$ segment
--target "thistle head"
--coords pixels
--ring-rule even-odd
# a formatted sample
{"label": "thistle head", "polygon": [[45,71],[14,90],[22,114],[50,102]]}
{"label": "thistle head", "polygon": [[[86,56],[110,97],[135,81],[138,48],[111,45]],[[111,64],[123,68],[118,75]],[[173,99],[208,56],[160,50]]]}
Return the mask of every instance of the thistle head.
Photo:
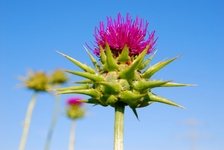
{"label": "thistle head", "polygon": [[155,33],[155,31],[151,32],[152,33],[147,32],[148,22],[144,22],[144,20],[139,18],[138,19],[138,15],[135,20],[132,20],[131,16],[127,13],[126,18],[122,17],[120,13],[119,13],[116,20],[115,18],[114,21],[111,17],[107,17],[107,25],[105,26],[104,22],[100,22],[99,28],[96,27],[94,36],[96,41],[95,41],[97,45],[94,47],[93,52],[98,56],[100,56],[100,47],[102,47],[105,51],[106,45],[107,44],[108,44],[114,56],[115,57],[116,57],[121,53],[125,46],[129,49],[129,56],[133,56],[138,55],[145,49],[147,45],[150,45],[150,48],[148,49],[147,54],[151,53],[154,49],[154,46],[156,41],[154,37]]}
{"label": "thistle head", "polygon": [[107,26],[105,27],[103,22],[100,22],[100,28],[96,28],[94,36],[96,40],[96,45],[93,51],[100,59],[100,63],[86,50],[93,64],[94,68],[90,67],[67,55],[60,53],[62,55],[72,62],[85,72],[66,70],[66,72],[85,78],[84,80],[76,82],[79,86],[74,86],[56,89],[59,94],[83,94],[91,97],[81,102],[91,103],[95,105],[110,106],[115,107],[117,103],[121,103],[132,108],[136,116],[137,116],[136,108],[145,107],[155,102],[163,103],[183,108],[184,107],[172,101],[157,95],[152,92],[153,88],[162,87],[171,87],[190,86],[190,84],[183,84],[171,82],[170,80],[165,81],[152,79],[151,78],[154,74],[178,58],[180,56],[170,59],[161,61],[154,65],[149,65],[154,56],[155,53],[145,59],[146,55],[152,52],[155,48],[156,39],[154,39],[155,31],[148,33],[147,30],[148,22],[144,23],[144,19],[139,19],[138,17],[134,20],[132,20],[128,13],[125,20],[119,13],[117,19],[114,20],[110,17],[107,18]]}
{"label": "thistle head", "polygon": [[73,98],[69,98],[67,101],[67,107],[68,105],[67,112],[67,116],[72,119],[76,119],[81,118],[84,116],[84,112],[85,112],[83,108],[82,109],[82,105],[83,103],[78,100],[82,100],[82,98],[78,97],[71,97]]}
{"label": "thistle head", "polygon": [[22,79],[24,83],[23,83],[27,88],[37,91],[47,91],[50,87],[50,85],[48,83],[48,77],[45,72],[41,71],[39,71],[35,72],[30,70],[28,73],[28,77],[22,77]]}
{"label": "thistle head", "polygon": [[68,79],[67,75],[64,73],[65,72],[60,69],[56,69],[50,76],[49,79],[51,84],[56,85],[58,85],[66,83],[68,80]]}

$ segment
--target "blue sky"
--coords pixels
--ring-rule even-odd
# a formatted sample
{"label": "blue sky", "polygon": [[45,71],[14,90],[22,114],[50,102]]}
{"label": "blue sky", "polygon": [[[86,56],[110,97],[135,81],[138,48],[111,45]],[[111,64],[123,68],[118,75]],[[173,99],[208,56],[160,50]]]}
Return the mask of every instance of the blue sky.
{"label": "blue sky", "polygon": [[[224,150],[224,94],[223,90],[224,80],[223,48],[224,38],[224,2],[220,0],[188,0],[170,1],[166,0],[152,1],[141,0],[137,1],[118,0],[110,1],[97,0],[93,1],[9,1],[0,0],[0,117],[0,150],[14,150],[18,148],[22,132],[21,124],[25,117],[26,109],[33,92],[24,88],[15,88],[21,82],[17,79],[18,75],[25,76],[28,69],[43,70],[49,73],[58,68],[78,70],[78,68],[54,51],[58,50],[90,65],[92,65],[82,45],[95,41],[93,35],[95,26],[99,26],[99,21],[105,21],[107,16],[115,17],[119,12],[123,15],[129,13],[134,19],[137,15],[149,22],[148,31],[156,30],[156,34],[159,38],[156,45],[158,51],[151,64],[153,64],[165,58],[171,58],[183,53],[183,56],[172,63],[152,77],[156,79],[172,80],[176,82],[193,83],[199,85],[194,87],[170,88],[156,88],[153,92],[185,106],[187,110],[156,103],[144,108],[138,109],[140,121],[137,120],[130,109],[126,107],[125,118],[125,136],[124,145],[126,150],[191,150],[191,140],[188,136],[192,129],[187,122],[192,119],[197,122],[193,129],[199,136],[195,140],[197,150]],[[76,142],[75,149],[80,150],[113,150],[113,115],[114,111],[112,107],[105,107],[85,105],[89,114],[81,120],[77,120],[76,135]],[[40,93],[34,111],[27,144],[27,150],[39,150],[44,148],[44,144],[53,112],[54,98],[47,93]],[[73,95],[62,95],[61,106],[57,125],[53,136],[51,150],[62,150],[67,149],[71,121],[65,116],[65,100]],[[71,82],[77,80],[76,76],[71,76]]]}

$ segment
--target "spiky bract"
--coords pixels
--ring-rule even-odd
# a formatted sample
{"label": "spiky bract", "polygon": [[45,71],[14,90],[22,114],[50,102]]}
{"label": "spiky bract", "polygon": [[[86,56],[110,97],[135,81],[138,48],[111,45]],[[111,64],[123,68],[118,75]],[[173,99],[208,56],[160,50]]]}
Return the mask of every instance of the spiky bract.
{"label": "spiky bract", "polygon": [[107,44],[105,51],[101,49],[100,58],[101,56],[100,63],[103,65],[100,65],[92,55],[86,50],[95,68],[94,69],[64,54],[60,53],[71,61],[83,70],[84,72],[73,71],[69,70],[64,70],[67,72],[87,79],[81,81],[75,82],[81,85],[57,89],[58,94],[83,94],[92,97],[81,102],[91,103],[96,105],[109,106],[107,105],[114,107],[116,103],[122,102],[133,109],[147,106],[154,102],[158,102],[167,104],[179,107],[183,107],[174,102],[156,95],[157,94],[152,93],[152,88],[161,87],[168,87],[189,86],[189,84],[184,84],[174,83],[170,81],[154,80],[150,80],[151,76],[168,64],[178,58],[179,56],[168,60],[164,60],[158,63],[147,68],[147,67],[154,55],[145,60],[143,60],[150,46],[149,44],[141,54],[136,57],[130,64],[130,61],[127,47],[124,48],[122,52],[119,56],[115,58],[111,52],[110,48]]}

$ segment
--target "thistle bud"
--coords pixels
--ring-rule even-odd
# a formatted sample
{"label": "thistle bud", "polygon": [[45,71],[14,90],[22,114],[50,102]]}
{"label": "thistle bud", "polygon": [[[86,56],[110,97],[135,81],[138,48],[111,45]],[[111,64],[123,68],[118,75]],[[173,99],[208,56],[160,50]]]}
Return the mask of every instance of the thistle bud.
{"label": "thistle bud", "polygon": [[28,77],[24,79],[25,86],[36,91],[46,91],[50,87],[48,83],[48,78],[46,74],[44,72],[40,71],[36,72],[31,71],[28,73]]}
{"label": "thistle bud", "polygon": [[78,100],[80,100],[82,99],[78,97],[74,97],[69,99],[68,98],[67,105],[68,105],[67,112],[67,116],[72,119],[76,119],[81,118],[83,117],[85,113],[83,112],[85,112],[83,108],[82,109],[82,105],[83,103]]}
{"label": "thistle bud", "polygon": [[61,69],[56,69],[51,75],[49,79],[51,84],[55,85],[59,85],[67,82],[68,80],[68,78],[64,72],[65,71],[59,70]]}

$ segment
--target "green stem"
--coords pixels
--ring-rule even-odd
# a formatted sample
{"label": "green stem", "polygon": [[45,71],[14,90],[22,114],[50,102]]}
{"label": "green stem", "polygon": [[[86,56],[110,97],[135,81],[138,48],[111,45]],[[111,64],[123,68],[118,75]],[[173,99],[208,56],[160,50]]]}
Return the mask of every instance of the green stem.
{"label": "green stem", "polygon": [[45,146],[45,150],[49,150],[50,146],[50,144],[52,137],[55,126],[57,121],[59,108],[60,104],[60,96],[56,96],[55,100],[55,104],[54,109],[53,118],[51,123],[50,128],[48,132],[46,141]]}
{"label": "green stem", "polygon": [[125,105],[122,103],[117,103],[115,107],[115,114],[114,129],[114,150],[123,150],[123,141],[124,125],[124,115]]}
{"label": "green stem", "polygon": [[25,149],[26,141],[27,141],[27,137],[28,133],[31,120],[33,110],[36,102],[37,97],[37,93],[36,91],[31,99],[30,103],[29,103],[26,115],[25,121],[23,127],[23,131],[22,136],[19,147],[19,150],[23,150]]}
{"label": "green stem", "polygon": [[72,119],[72,123],[71,128],[69,142],[69,150],[74,150],[75,140],[75,128],[76,124],[75,119]]}

